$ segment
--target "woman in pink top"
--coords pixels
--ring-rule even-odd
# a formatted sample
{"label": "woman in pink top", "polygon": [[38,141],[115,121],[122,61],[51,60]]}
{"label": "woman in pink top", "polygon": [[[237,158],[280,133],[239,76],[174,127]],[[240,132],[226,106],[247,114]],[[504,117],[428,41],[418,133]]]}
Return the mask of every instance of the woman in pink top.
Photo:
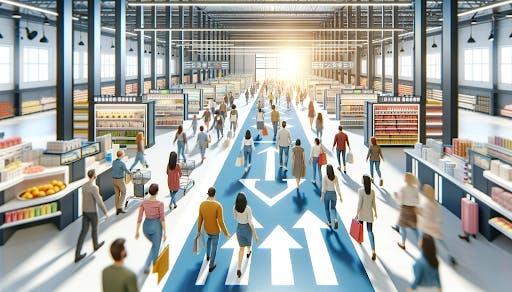
{"label": "woman in pink top", "polygon": [[152,246],[144,266],[144,274],[149,274],[151,264],[158,258],[162,237],[164,242],[166,239],[166,232],[164,210],[164,205],[162,201],[157,200],[158,190],[158,184],[154,183],[150,185],[149,190],[150,198],[142,202],[140,206],[136,230],[135,239],[139,239],[139,231],[143,215],[145,212],[145,219],[143,225],[143,232],[146,238],[152,242]]}
{"label": "woman in pink top", "polygon": [[180,188],[180,180],[182,173],[180,166],[177,162],[177,153],[173,151],[170,153],[167,168],[166,170],[168,178],[168,186],[170,191],[171,201],[168,209],[172,209],[173,205],[175,209],[177,207],[176,200],[176,195]]}

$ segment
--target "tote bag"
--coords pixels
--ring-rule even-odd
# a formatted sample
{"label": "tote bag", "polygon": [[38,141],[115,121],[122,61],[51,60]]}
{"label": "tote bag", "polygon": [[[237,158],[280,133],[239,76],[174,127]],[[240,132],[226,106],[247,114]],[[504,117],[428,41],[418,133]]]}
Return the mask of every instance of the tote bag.
{"label": "tote bag", "polygon": [[354,162],[354,158],[353,154],[351,150],[350,149],[346,156],[346,159],[347,163],[353,164]]}
{"label": "tote bag", "polygon": [[268,136],[269,134],[268,130],[266,126],[265,125],[262,131],[263,136]]}
{"label": "tote bag", "polygon": [[318,164],[322,166],[322,165],[326,165],[327,163],[327,159],[326,154],[327,153],[323,152],[319,154],[318,159]]}
{"label": "tote bag", "polygon": [[362,243],[363,241],[363,224],[357,220],[356,219],[352,219],[350,230],[350,233],[351,237],[359,243]]}
{"label": "tote bag", "polygon": [[240,154],[236,159],[235,164],[236,167],[240,167],[244,165],[244,156]]}
{"label": "tote bag", "polygon": [[193,251],[192,252],[197,255],[198,254],[200,253],[205,244],[204,236],[202,232],[200,232],[194,239],[193,247]]}
{"label": "tote bag", "polygon": [[153,273],[157,273],[158,278],[157,283],[161,283],[160,282],[169,269],[169,245],[167,244],[162,251],[154,263],[153,268]]}

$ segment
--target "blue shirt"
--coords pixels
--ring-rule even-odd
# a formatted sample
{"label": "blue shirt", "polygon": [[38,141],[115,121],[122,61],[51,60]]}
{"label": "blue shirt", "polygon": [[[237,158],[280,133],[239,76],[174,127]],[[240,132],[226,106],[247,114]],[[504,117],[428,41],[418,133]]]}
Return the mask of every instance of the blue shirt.
{"label": "blue shirt", "polygon": [[197,141],[199,145],[203,147],[205,146],[208,139],[208,135],[207,134],[203,132],[199,132],[197,137]]}
{"label": "blue shirt", "polygon": [[126,173],[131,173],[127,168],[125,164],[121,159],[117,158],[117,159],[113,161],[112,166],[112,177],[115,178],[124,178]]}
{"label": "blue shirt", "polygon": [[434,287],[441,288],[439,273],[438,269],[433,268],[423,256],[417,259],[417,260],[413,266],[414,278],[413,282],[411,284],[411,288],[414,289],[418,287]]}

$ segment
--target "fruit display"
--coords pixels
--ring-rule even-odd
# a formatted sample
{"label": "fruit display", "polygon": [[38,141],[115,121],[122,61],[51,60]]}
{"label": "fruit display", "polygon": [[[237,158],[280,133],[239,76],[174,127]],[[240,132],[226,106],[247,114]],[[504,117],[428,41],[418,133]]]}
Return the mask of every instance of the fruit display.
{"label": "fruit display", "polygon": [[40,185],[36,187],[33,187],[26,189],[26,191],[18,196],[19,199],[24,200],[28,200],[47,196],[55,194],[59,192],[65,188],[66,186],[62,181],[54,180],[53,180],[49,183],[44,185]]}
{"label": "fruit display", "polygon": [[40,165],[33,165],[35,166],[30,166],[25,168],[23,171],[24,174],[32,174],[41,172],[45,170],[45,167]]}

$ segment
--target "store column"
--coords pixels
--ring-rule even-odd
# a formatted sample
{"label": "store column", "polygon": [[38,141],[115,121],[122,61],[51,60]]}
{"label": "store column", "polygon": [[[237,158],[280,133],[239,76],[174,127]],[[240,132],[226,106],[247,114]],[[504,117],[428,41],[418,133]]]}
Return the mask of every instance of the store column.
{"label": "store column", "polygon": [[[346,61],[351,62],[349,61],[353,61],[352,46],[350,42],[350,41],[354,39],[351,35],[350,30],[352,28],[352,7],[348,6],[350,7],[347,7],[347,18],[346,16],[347,24],[346,26],[348,30],[349,29],[347,32],[347,44],[346,49],[347,47],[347,53],[346,51],[347,56]],[[348,78],[347,82],[348,84],[352,84],[352,68],[348,67],[350,68],[347,68]]]}
{"label": "store column", "polygon": [[73,32],[72,11],[73,5],[72,1],[64,0],[57,0],[57,12],[59,15],[57,18],[57,39],[56,43],[57,55],[57,69],[56,102],[57,106],[56,111],[56,136],[57,140],[69,140],[73,138],[73,41]]}
{"label": "store column", "polygon": [[[393,64],[392,81],[392,95],[397,96],[399,95],[399,78],[398,74],[399,70],[399,53],[398,55],[399,49],[398,50],[399,43],[398,32],[393,30],[392,35],[392,60]],[[398,7],[394,6],[392,9],[393,16],[392,14],[393,28],[397,30],[399,25],[398,12]]]}
{"label": "store column", "polygon": [[[198,32],[198,42],[195,43],[199,44],[199,50],[197,51],[198,61],[202,64],[203,61],[204,63],[203,45],[204,33],[202,30]],[[203,26],[203,22],[202,11],[198,9],[197,12],[197,28],[202,29]],[[201,83],[203,79],[204,69],[203,71],[202,66],[198,71],[198,83]],[[197,46],[191,46],[196,49],[197,49]],[[193,42],[190,43],[194,44]]]}
{"label": "store column", "polygon": [[[335,60],[336,61],[343,61],[343,53],[339,47],[339,40],[343,40],[343,33],[340,29],[333,34],[337,37],[331,43],[328,47],[337,47],[334,49],[335,48],[329,49],[334,52]],[[335,25],[333,26],[337,29],[343,28],[343,14],[342,10],[338,10],[340,11],[335,12],[334,17]],[[335,74],[334,79],[339,81],[343,83],[343,77],[344,72],[342,68],[334,70]]]}
{"label": "store column", "polygon": [[[209,29],[208,34],[208,41],[209,39],[208,46],[208,63],[212,62],[213,60],[213,48],[214,48],[213,44],[214,34],[211,30],[213,27],[212,19],[208,18],[208,25],[207,25]],[[214,78],[213,77],[214,74],[213,69],[209,68],[208,68],[208,79]]]}
{"label": "store column", "polygon": [[427,53],[426,46],[426,34],[427,0],[416,0],[414,7],[415,11],[414,16],[414,87],[414,95],[420,97],[420,109],[419,122],[420,132],[419,139],[421,143],[426,143],[426,57]]}
{"label": "store column", "polygon": [[115,3],[115,66],[115,94],[118,96],[124,96],[126,92],[126,76],[125,72],[126,52],[126,0],[116,0]]}
{"label": "store column", "polygon": [[[168,31],[166,35],[166,39],[164,59],[165,67],[165,77],[166,87],[171,89],[172,83],[172,32]],[[170,6],[166,7],[166,22],[168,28],[171,29],[172,27],[172,8],[173,7]]]}
{"label": "store column", "polygon": [[94,141],[94,122],[95,114],[93,105],[94,101],[94,96],[97,96],[101,94],[101,74],[96,74],[101,71],[100,63],[101,53],[101,0],[88,0],[88,42],[87,40],[88,52],[87,56],[88,58],[88,105],[88,141]]}
{"label": "store column", "polygon": [[442,50],[442,91],[443,101],[442,105],[443,111],[443,134],[442,139],[444,144],[451,144],[453,138],[458,138],[458,50],[458,18],[457,14],[458,0],[444,0],[442,8],[443,9]]}
{"label": "store column", "polygon": [[[359,32],[356,32],[355,35],[356,45],[355,49],[355,53],[353,61],[353,66],[355,69],[355,83],[354,81],[355,86],[360,86],[361,63],[361,49],[359,45]],[[361,9],[358,5],[358,7],[356,7],[355,20],[355,27],[360,29],[361,25]]]}
{"label": "store column", "polygon": [[[194,7],[190,5],[189,9],[188,18],[189,22],[188,25],[189,29],[193,29],[194,27]],[[194,82],[194,76],[195,72],[193,68],[195,66],[191,66],[189,73],[190,75],[189,80],[189,84],[193,84]],[[194,55],[197,54],[191,49],[189,49],[188,60],[188,61],[192,62],[195,61]],[[195,32],[191,31],[189,33],[188,39],[192,44],[194,40],[194,33]]]}
{"label": "store column", "polygon": [[[137,36],[137,95],[139,96],[143,95],[144,91],[144,79],[145,72],[144,68],[145,64],[145,59],[144,50],[145,40],[144,31],[138,31]],[[136,24],[137,28],[144,28],[144,7],[138,6],[136,9]],[[100,59],[97,59],[98,65]],[[98,45],[99,45],[100,41],[97,41]],[[89,66],[89,70],[91,70],[90,65]],[[94,72],[100,72],[99,70]]]}
{"label": "store column", "polygon": [[178,9],[179,11],[179,26],[181,30],[180,31],[180,46],[181,44],[179,51],[179,84],[183,84],[184,82],[184,43],[185,45],[184,38],[184,30],[183,32],[184,26],[184,9],[181,5]]}
{"label": "store column", "polygon": [[13,103],[14,111],[14,116],[22,116],[22,97],[20,91],[20,84],[22,79],[21,72],[21,47],[20,45],[21,41],[20,30],[21,32],[20,23],[20,19],[13,19],[14,23],[14,28],[13,26],[14,31],[13,50],[13,74],[14,96],[14,105]]}
{"label": "store column", "polygon": [[[209,56],[207,53],[209,49],[209,32],[203,32],[203,42],[200,44],[202,45],[203,61],[207,64],[209,60]],[[203,14],[203,19],[202,28],[208,28],[208,18],[206,13]],[[206,66],[204,70],[203,79],[205,82],[209,77],[209,70],[207,66]]]}
{"label": "store column", "polygon": [[[154,89],[158,89],[157,78],[157,35],[156,30],[152,32],[151,39],[151,88]],[[152,20],[152,26],[155,30],[157,27],[157,7],[153,5],[152,10],[151,18]]]}
{"label": "store column", "polygon": [[[385,63],[387,52],[385,43],[384,38],[385,40],[385,35],[384,31],[382,31],[381,36],[381,50],[380,54],[381,58],[381,86],[380,91],[383,93],[387,92],[386,91],[386,63]],[[381,9],[382,16],[381,19],[381,28],[384,29],[385,27],[385,9],[384,5]]]}
{"label": "store column", "polygon": [[[367,49],[366,57],[367,55],[367,74],[366,87],[369,89],[373,89],[374,84],[373,84],[375,74],[374,69],[374,62],[375,62],[373,42],[373,32],[369,31],[367,33],[368,46]],[[373,9],[372,7],[368,7],[367,21],[367,25],[368,29],[372,29],[373,27]]]}

